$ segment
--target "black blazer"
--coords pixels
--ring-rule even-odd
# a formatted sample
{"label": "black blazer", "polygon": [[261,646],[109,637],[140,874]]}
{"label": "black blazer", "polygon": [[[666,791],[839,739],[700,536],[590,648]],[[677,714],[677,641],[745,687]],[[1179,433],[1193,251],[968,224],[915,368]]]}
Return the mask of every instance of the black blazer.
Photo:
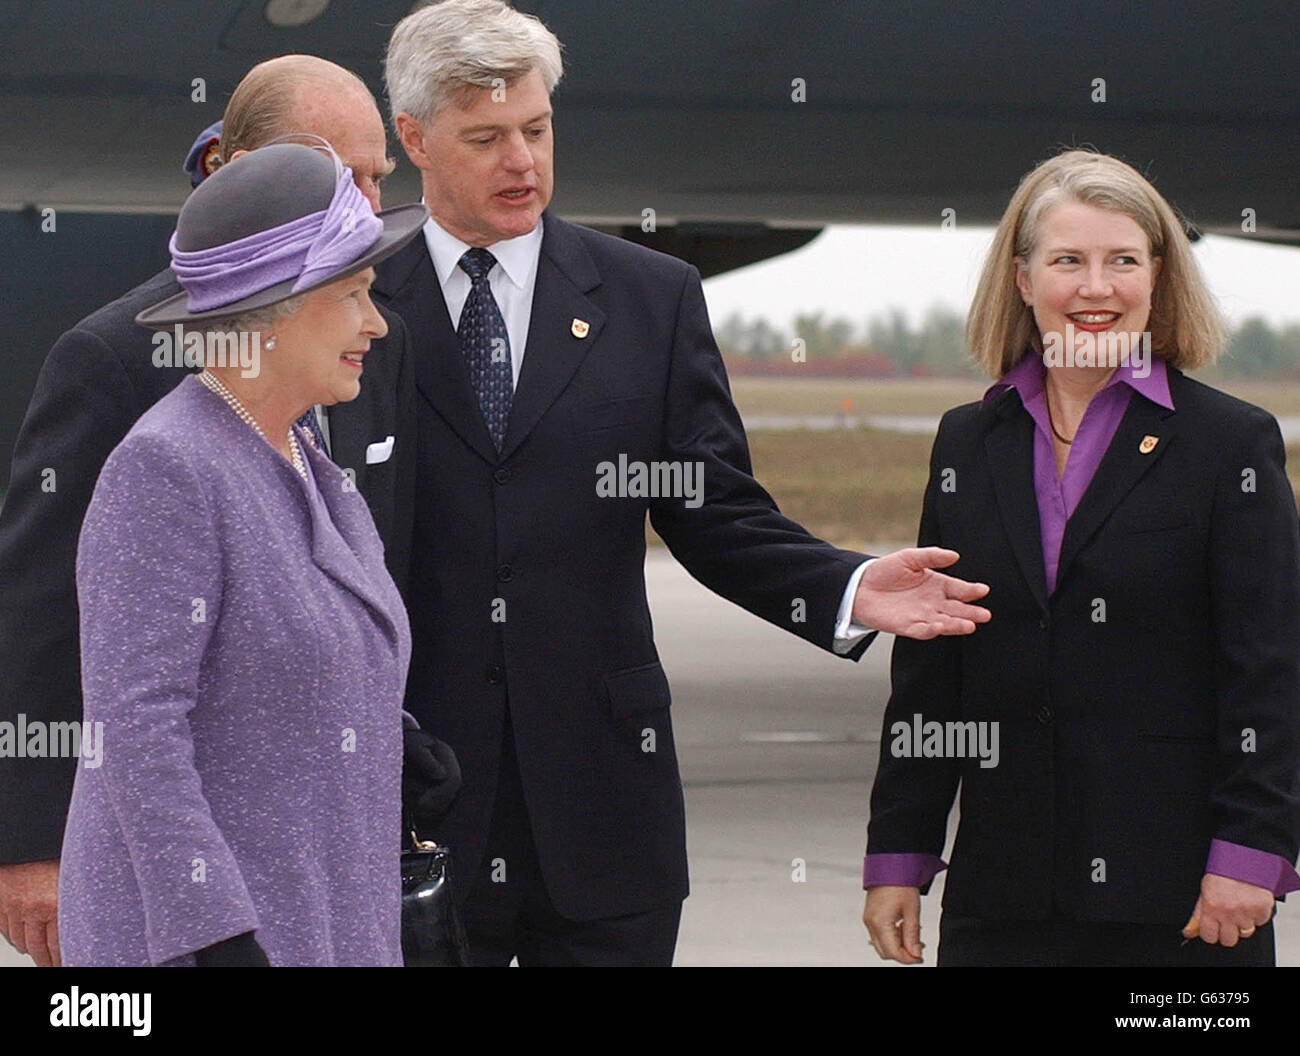
{"label": "black blazer", "polygon": [[[489,440],[424,240],[417,240],[378,267],[377,296],[404,317],[412,336],[420,401],[418,482],[410,607],[414,645],[406,708],[452,744],[465,779],[459,799],[434,837],[451,845],[466,889],[479,870],[491,818],[508,703],[528,813],[548,892],[556,908],[569,919],[612,917],[674,902],[687,895],[683,798],[669,715],[670,690],[655,648],[644,583],[645,514],[685,567],[705,585],[756,614],[824,648],[832,648],[834,619],[850,573],[864,557],[826,545],[783,516],[752,475],[746,440],[707,317],[698,271],[681,261],[546,215],[525,357],[500,456]],[[599,497],[598,464],[627,460],[702,462],[704,502],[687,509],[682,498]]]}
{"label": "black blazer", "polygon": [[[1056,591],[1047,598],[1033,478],[1033,421],[1012,389],[988,406],[966,405],[944,415],[933,450],[919,541],[960,551],[954,575],[989,583],[992,621],[967,638],[896,642],[879,767],[872,795],[867,853],[942,852],[949,809],[961,780],[961,817],[942,904],[956,913],[992,919],[1039,919],[1055,911],[1078,919],[1184,924],[1195,905],[1211,839],[1218,838],[1295,859],[1300,836],[1300,537],[1281,435],[1272,415],[1169,369],[1172,412],[1134,393],[1112,443],[1065,531]],[[890,727],[917,714],[939,721],[999,722],[1001,759],[995,768],[981,768],[976,759],[894,758]],[[1158,441],[1148,454],[1140,449],[1148,435]]]}
{"label": "black blazer", "polygon": [[[0,514],[0,657],[4,657],[4,677],[0,681],[0,721],[81,721],[78,612],[75,585],[75,557],[81,525],[102,465],[139,417],[190,372],[184,367],[155,367],[153,333],[134,324],[137,312],[181,290],[167,269],[89,316],[59,338],[45,360],[15,445],[9,485]],[[414,397],[402,320],[386,313],[389,335],[371,346],[358,399],[329,409],[333,461],[354,471],[386,547],[386,560],[399,587],[404,587],[409,559],[412,478],[414,467]],[[59,857],[76,760],[0,759],[0,862],[22,862]],[[366,446],[395,436],[393,454],[387,462],[366,465]]]}

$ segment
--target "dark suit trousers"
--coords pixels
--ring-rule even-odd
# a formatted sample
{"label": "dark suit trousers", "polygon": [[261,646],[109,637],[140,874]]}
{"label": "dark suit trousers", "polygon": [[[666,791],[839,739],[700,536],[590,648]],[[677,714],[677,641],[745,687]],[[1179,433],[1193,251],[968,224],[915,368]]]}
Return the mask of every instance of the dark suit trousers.
{"label": "dark suit trousers", "polygon": [[671,966],[682,909],[682,902],[625,917],[575,922],[562,917],[551,903],[540,870],[523,795],[511,724],[507,712],[497,793],[484,861],[461,908],[474,966],[507,966],[515,956],[521,966]]}
{"label": "dark suit trousers", "polygon": [[1179,926],[1069,920],[1061,917],[1032,921],[992,921],[942,912],[937,966],[982,967],[1270,967],[1276,965],[1273,921],[1259,927],[1253,936],[1230,948],[1182,938]]}

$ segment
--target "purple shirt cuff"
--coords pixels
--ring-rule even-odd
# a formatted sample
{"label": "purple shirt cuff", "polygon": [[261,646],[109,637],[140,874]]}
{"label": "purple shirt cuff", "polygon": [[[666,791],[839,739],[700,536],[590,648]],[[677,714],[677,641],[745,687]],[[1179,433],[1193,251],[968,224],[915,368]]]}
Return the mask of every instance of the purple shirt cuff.
{"label": "purple shirt cuff", "polygon": [[1287,859],[1275,854],[1221,840],[1213,839],[1211,844],[1205,872],[1252,884],[1268,889],[1277,897],[1300,890],[1300,877]]}
{"label": "purple shirt cuff", "polygon": [[864,856],[863,879],[863,888],[880,885],[897,886],[923,887],[930,883],[937,873],[947,868],[947,863],[933,854],[919,853],[877,853]]}

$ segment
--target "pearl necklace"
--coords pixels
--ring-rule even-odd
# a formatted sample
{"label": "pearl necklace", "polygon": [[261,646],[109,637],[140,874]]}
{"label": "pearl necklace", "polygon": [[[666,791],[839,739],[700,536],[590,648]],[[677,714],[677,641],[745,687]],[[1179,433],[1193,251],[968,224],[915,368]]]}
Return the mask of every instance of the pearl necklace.
{"label": "pearl necklace", "polygon": [[[210,390],[219,396],[229,405],[236,415],[266,441],[266,436],[251,414],[231,391],[213,374],[205,370],[198,374],[198,379]],[[304,480],[308,479],[304,457],[291,427],[288,434],[292,465]]]}

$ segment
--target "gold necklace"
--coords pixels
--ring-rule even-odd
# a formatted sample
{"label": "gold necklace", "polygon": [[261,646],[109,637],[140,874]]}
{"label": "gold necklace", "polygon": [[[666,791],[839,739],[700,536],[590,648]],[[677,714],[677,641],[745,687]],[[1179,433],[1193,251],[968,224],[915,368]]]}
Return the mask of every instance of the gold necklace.
{"label": "gold necklace", "polygon": [[[231,391],[214,375],[205,370],[199,373],[198,378],[205,386],[224,400],[242,421],[248,425],[266,441],[266,435],[251,414]],[[304,457],[291,427],[288,434],[292,465],[304,480],[308,479]]]}

